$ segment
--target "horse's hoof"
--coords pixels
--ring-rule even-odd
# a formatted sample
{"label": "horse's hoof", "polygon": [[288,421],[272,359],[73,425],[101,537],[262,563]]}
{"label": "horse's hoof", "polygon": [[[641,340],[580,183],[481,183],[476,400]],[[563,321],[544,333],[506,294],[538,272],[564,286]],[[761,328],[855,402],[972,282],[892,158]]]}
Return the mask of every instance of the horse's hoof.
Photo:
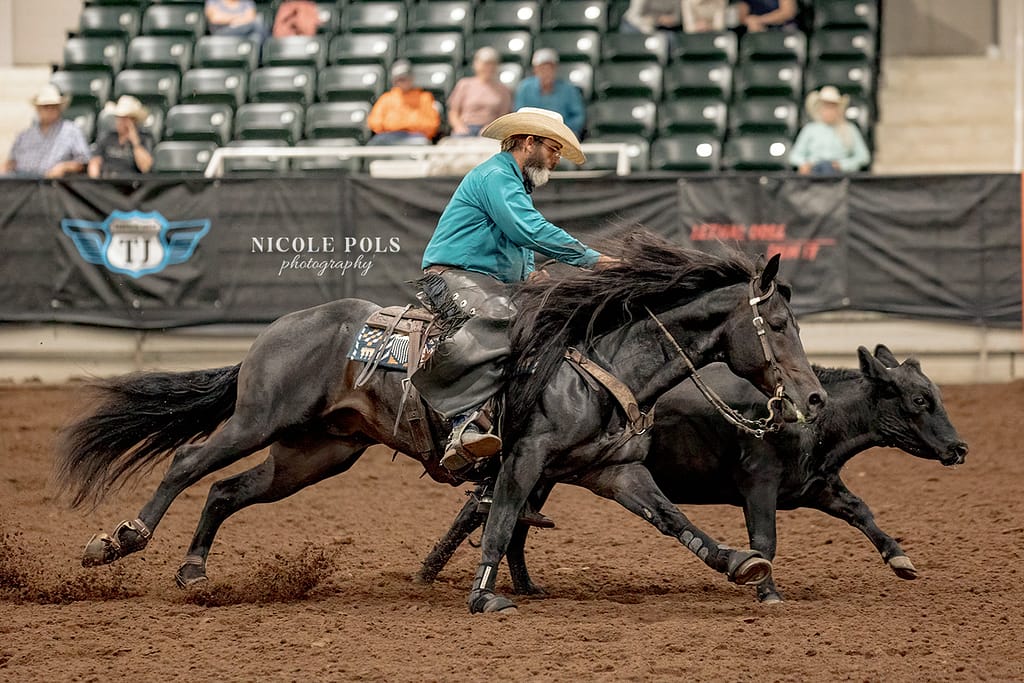
{"label": "horse's hoof", "polygon": [[735,551],[727,575],[730,581],[738,585],[756,585],[771,577],[772,564],[757,551]]}
{"label": "horse's hoof", "polygon": [[904,555],[899,555],[889,559],[887,563],[892,570],[899,578],[907,580],[913,580],[918,578],[918,572],[908,557]]}
{"label": "horse's hoof", "polygon": [[545,589],[532,583],[525,586],[518,586],[514,587],[515,594],[520,595],[540,597],[549,595]]}
{"label": "horse's hoof", "polygon": [[188,557],[182,564],[176,572],[175,579],[177,585],[180,589],[185,590],[195,587],[208,581],[205,568],[205,562],[199,558]]}
{"label": "horse's hoof", "polygon": [[772,605],[781,604],[783,601],[782,597],[777,593],[773,592],[759,598],[760,604],[765,605]]}
{"label": "horse's hoof", "polygon": [[476,590],[470,593],[469,604],[471,614],[487,613],[518,614],[517,606],[511,601],[490,591]]}
{"label": "horse's hoof", "polygon": [[121,557],[121,546],[115,539],[105,533],[101,533],[93,536],[91,540],[86,544],[83,552],[82,563],[82,567],[93,567],[108,564],[113,562]]}
{"label": "horse's hoof", "polygon": [[437,574],[422,569],[411,576],[412,583],[422,585],[427,585],[431,584],[435,581]]}

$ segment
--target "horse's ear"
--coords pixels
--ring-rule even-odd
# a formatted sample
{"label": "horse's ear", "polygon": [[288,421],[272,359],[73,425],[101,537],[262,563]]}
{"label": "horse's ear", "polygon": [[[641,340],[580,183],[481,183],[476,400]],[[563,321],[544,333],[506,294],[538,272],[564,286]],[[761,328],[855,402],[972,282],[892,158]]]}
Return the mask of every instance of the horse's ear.
{"label": "horse's ear", "polygon": [[766,291],[778,275],[780,259],[780,255],[776,254],[769,260],[761,272],[759,284],[762,292]]}
{"label": "horse's ear", "polygon": [[764,254],[758,254],[755,260],[755,272],[760,273],[763,271],[766,265],[766,260]]}
{"label": "horse's ear", "polygon": [[862,374],[867,377],[873,379],[881,379],[885,377],[886,367],[883,363],[870,353],[870,351],[865,347],[861,345],[858,349],[858,355]]}
{"label": "horse's ear", "polygon": [[900,367],[900,363],[888,347],[882,344],[880,344],[875,347],[874,356],[887,367],[892,368]]}

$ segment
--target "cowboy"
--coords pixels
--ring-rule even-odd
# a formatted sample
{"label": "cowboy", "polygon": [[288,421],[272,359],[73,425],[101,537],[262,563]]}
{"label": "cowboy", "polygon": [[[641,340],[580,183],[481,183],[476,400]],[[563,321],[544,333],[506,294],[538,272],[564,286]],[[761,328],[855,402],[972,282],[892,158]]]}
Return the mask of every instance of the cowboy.
{"label": "cowboy", "polygon": [[123,95],[110,110],[115,118],[115,129],[96,141],[88,167],[88,175],[93,178],[105,177],[105,178],[149,172],[153,164],[152,152],[154,145],[153,137],[146,131],[140,129],[149,114],[138,99],[129,95]]}
{"label": "cowboy", "polygon": [[842,95],[835,86],[828,85],[807,95],[805,107],[812,121],[804,126],[798,135],[790,153],[789,162],[798,169],[799,174],[832,175],[859,171],[870,163],[870,154],[856,125],[846,120],[845,111],[849,102],[849,95]]}
{"label": "cowboy", "polygon": [[70,101],[55,85],[46,84],[31,101],[36,110],[37,117],[33,125],[18,135],[3,168],[4,173],[36,177],[57,178],[82,171],[89,159],[88,145],[82,133],[74,123],[60,117]]}
{"label": "cowboy", "polygon": [[589,248],[547,220],[536,210],[529,195],[535,188],[544,185],[562,156],[579,165],[586,161],[578,140],[556,112],[529,107],[497,118],[480,132],[482,136],[501,140],[501,151],[465,175],[441,216],[423,257],[424,278],[420,282],[422,296],[443,322],[461,316],[466,322],[452,335],[436,347],[429,362],[413,375],[412,381],[433,409],[452,421],[453,429],[441,464],[453,472],[501,451],[501,439],[481,424],[480,408],[502,388],[504,364],[510,352],[507,330],[512,313],[509,300],[509,284],[525,281],[534,271],[534,251],[568,264],[586,268],[614,260]]}

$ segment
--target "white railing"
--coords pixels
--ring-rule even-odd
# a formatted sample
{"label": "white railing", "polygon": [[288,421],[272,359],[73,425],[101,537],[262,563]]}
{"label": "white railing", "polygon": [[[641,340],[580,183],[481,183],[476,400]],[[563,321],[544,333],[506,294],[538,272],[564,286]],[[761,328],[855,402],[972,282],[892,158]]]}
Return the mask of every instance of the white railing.
{"label": "white railing", "polygon": [[[261,147],[219,147],[213,152],[203,175],[210,178],[223,176],[224,159],[241,158],[303,158],[336,157],[340,159],[407,159],[427,161],[436,159],[449,160],[462,156],[480,155],[479,146],[454,144],[453,145],[361,146]],[[621,176],[629,175],[631,171],[628,143],[582,143],[584,153],[617,153],[616,174]]]}

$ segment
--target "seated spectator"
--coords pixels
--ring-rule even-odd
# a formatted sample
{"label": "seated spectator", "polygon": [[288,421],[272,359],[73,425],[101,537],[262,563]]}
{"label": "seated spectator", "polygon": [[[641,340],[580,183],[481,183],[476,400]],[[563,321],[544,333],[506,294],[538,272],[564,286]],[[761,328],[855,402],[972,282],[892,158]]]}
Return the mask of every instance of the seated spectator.
{"label": "seated spectator", "polygon": [[97,140],[93,148],[93,156],[88,163],[88,175],[93,178],[108,178],[149,172],[153,164],[152,151],[155,143],[149,132],[140,129],[149,113],[134,96],[125,95],[120,97],[113,109],[116,128]]}
{"label": "seated spectator", "polygon": [[850,97],[841,94],[835,86],[825,86],[809,94],[806,101],[806,109],[813,120],[805,125],[798,135],[789,156],[790,163],[797,168],[800,174],[827,175],[855,172],[867,166],[870,161],[870,154],[857,126],[846,120],[844,113]]}
{"label": "seated spectator", "polygon": [[557,112],[562,116],[564,122],[578,138],[582,136],[585,120],[585,109],[581,91],[575,86],[557,77],[559,58],[556,52],[549,48],[542,48],[534,53],[532,63],[534,76],[524,79],[517,89],[514,105],[515,110],[527,107],[545,109]]}
{"label": "seated spectator", "polygon": [[474,76],[462,78],[457,82],[448,99],[448,120],[453,136],[477,136],[481,129],[500,116],[512,112],[512,93],[498,78],[499,53],[492,47],[482,47],[475,53],[473,61]]}
{"label": "seated spectator", "polygon": [[619,29],[620,33],[640,33],[651,35],[658,31],[664,33],[669,41],[670,48],[674,49],[677,43],[677,37],[683,26],[682,4],[681,0],[631,0],[627,9],[620,21]]}
{"label": "seated spectator", "polygon": [[381,95],[375,103],[368,117],[368,126],[375,134],[367,144],[376,145],[430,144],[432,139],[437,135],[440,125],[440,116],[435,105],[435,100],[432,94],[415,86],[411,71],[411,65],[407,60],[399,59],[394,62],[390,71],[392,84],[391,90]]}
{"label": "seated spectator", "polygon": [[71,121],[62,118],[61,114],[68,104],[68,98],[62,95],[56,86],[48,83],[31,101],[36,110],[37,118],[30,127],[18,135],[3,166],[4,173],[30,177],[60,178],[67,175],[81,172],[89,160],[88,144],[79,128]]}
{"label": "seated spectator", "polygon": [[259,48],[268,36],[268,32],[260,16],[257,11],[253,0],[205,0],[204,10],[208,24],[210,33],[216,35],[242,36],[254,41]]}
{"label": "seated spectator", "polygon": [[688,33],[712,32],[724,31],[726,27],[726,0],[682,0],[682,16],[683,30]]}
{"label": "seated spectator", "polygon": [[285,0],[280,6],[276,13],[272,33],[273,37],[304,36],[311,36],[315,35],[320,24],[319,13],[315,2],[311,0]]}
{"label": "seated spectator", "polygon": [[793,31],[797,30],[796,18],[798,11],[797,0],[744,0],[735,4],[737,22],[749,32],[758,32],[768,30],[778,30]]}

